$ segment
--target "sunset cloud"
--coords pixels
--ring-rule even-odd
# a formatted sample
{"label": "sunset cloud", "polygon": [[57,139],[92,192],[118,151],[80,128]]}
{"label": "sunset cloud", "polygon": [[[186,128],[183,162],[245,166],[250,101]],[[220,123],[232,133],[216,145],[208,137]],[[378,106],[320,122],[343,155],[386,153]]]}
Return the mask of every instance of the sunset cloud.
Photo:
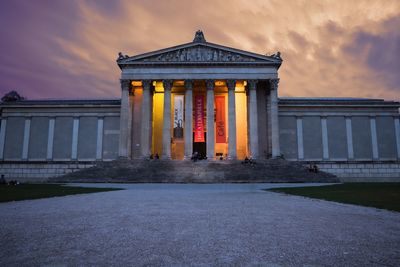
{"label": "sunset cloud", "polygon": [[400,99],[400,79],[398,73],[400,69],[400,1],[252,1],[236,0],[227,2],[222,0],[208,1],[144,1],[51,1],[41,0],[28,2],[18,1],[3,1],[0,5],[0,19],[3,26],[0,30],[2,50],[7,52],[0,54],[0,90],[2,94],[12,89],[16,89],[29,98],[97,98],[120,97],[119,81],[120,71],[115,62],[118,51],[132,55],[190,42],[196,29],[203,29],[207,41],[263,54],[281,51],[284,61],[279,71],[280,79],[280,96],[311,96],[366,97],[392,99]]}

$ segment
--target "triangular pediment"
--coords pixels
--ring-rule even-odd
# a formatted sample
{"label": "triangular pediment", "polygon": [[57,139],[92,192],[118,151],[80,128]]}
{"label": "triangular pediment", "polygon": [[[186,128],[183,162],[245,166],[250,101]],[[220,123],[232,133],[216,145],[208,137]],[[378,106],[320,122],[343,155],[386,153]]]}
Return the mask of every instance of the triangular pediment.
{"label": "triangular pediment", "polygon": [[282,59],[278,56],[267,56],[232,48],[206,42],[194,42],[185,44],[152,52],[130,57],[121,55],[120,56],[117,61],[119,66],[123,66],[141,64],[238,64],[243,63],[256,64],[281,65]]}

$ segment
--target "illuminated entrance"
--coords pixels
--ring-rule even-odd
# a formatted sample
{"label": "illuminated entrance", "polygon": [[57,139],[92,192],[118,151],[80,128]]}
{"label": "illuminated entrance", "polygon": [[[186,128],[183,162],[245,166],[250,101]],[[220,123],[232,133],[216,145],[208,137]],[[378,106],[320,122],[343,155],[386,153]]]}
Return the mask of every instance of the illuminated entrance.
{"label": "illuminated entrance", "polygon": [[[185,102],[188,101],[192,102],[192,128],[190,132],[192,138],[191,147],[192,153],[196,152],[205,157],[207,156],[207,110],[206,108],[207,98],[205,81],[197,81],[193,83],[193,90],[191,99],[188,99],[185,95],[184,81],[175,81],[172,86],[171,90],[170,129],[171,140],[170,144],[171,148],[171,159],[181,160],[185,158],[185,123],[187,119],[185,116]],[[213,126],[215,134],[214,142],[214,157],[219,158],[221,155],[224,159],[228,157],[228,149],[229,129],[228,120],[229,116],[228,109],[228,89],[225,81],[216,81],[214,90],[215,94],[213,108]],[[241,159],[248,155],[247,120],[247,100],[245,88],[246,82],[240,81],[236,83],[235,92],[235,103],[236,133],[236,150],[237,158]],[[154,89],[153,94],[152,125],[152,137],[151,154],[163,155],[163,145],[164,103],[164,90],[162,82],[153,82]],[[140,81],[136,81],[132,84],[140,86]]]}

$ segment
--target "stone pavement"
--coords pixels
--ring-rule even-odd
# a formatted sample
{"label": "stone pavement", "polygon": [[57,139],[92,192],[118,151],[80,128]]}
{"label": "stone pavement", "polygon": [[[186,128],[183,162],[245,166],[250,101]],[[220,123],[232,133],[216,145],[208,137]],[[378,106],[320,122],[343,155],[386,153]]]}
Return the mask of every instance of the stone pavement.
{"label": "stone pavement", "polygon": [[120,185],[100,184],[96,186],[109,186],[124,187],[128,190],[6,203],[0,203],[0,266],[170,266],[218,266],[223,265],[256,266],[400,266],[400,213],[280,194],[259,190],[271,186],[282,186],[278,184],[214,184],[210,185],[180,184],[138,184]]}

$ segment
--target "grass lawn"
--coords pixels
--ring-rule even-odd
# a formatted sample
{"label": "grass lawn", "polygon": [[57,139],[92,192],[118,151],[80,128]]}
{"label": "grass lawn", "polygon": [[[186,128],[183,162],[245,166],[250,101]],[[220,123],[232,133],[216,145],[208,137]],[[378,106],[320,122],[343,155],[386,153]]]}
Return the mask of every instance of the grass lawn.
{"label": "grass lawn", "polygon": [[65,186],[61,184],[21,184],[14,186],[0,185],[0,202],[5,202],[23,200],[31,199],[48,198],[50,197],[61,196],[79,194],[101,192],[117,190],[122,190],[115,188],[92,188],[69,186]]}
{"label": "grass lawn", "polygon": [[308,187],[286,188],[277,188],[267,189],[267,190],[295,195],[303,196],[313,198],[321,199],[343,203],[353,204],[395,211],[400,211],[400,183],[346,183],[342,184],[323,186]]}

